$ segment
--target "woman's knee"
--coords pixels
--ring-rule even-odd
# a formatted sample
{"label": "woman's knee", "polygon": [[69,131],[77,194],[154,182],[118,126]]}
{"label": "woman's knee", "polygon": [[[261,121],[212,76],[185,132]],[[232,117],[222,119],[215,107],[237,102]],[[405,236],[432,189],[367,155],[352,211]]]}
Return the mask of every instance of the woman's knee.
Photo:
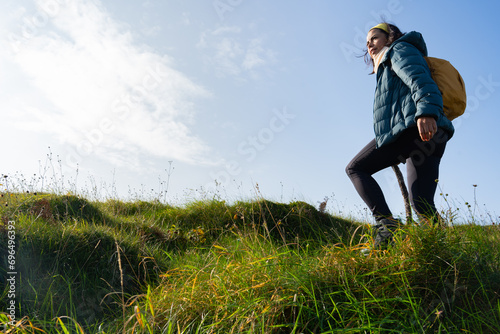
{"label": "woman's knee", "polygon": [[352,162],[351,162],[345,167],[345,171],[348,176],[350,176],[353,172],[354,168],[353,170]]}
{"label": "woman's knee", "polygon": [[359,164],[357,164],[355,160],[353,160],[345,167],[345,171],[349,178],[352,178],[353,175],[359,174],[360,171]]}

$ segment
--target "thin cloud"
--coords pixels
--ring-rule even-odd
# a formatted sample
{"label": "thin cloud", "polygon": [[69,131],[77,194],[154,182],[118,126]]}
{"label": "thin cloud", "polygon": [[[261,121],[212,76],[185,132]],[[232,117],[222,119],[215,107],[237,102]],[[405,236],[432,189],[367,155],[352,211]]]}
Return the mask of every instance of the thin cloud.
{"label": "thin cloud", "polygon": [[215,70],[215,74],[220,77],[231,76],[244,80],[248,77],[255,79],[259,79],[262,72],[269,72],[270,66],[276,63],[276,53],[270,48],[265,47],[265,38],[261,37],[256,37],[249,40],[241,38],[242,28],[233,26],[223,26],[210,31],[206,31],[201,34],[197,47],[204,51],[204,60],[207,65]]}
{"label": "thin cloud", "polygon": [[257,69],[262,66],[265,66],[269,61],[274,60],[274,52],[268,49],[265,49],[262,45],[262,40],[257,38],[251,40],[243,61],[242,66],[245,70],[253,70]]}
{"label": "thin cloud", "polygon": [[[95,155],[110,162],[128,165],[127,161],[137,161],[137,155],[155,156],[196,164],[209,164],[209,147],[189,129],[193,125],[195,104],[196,100],[209,97],[210,93],[175,69],[170,58],[137,43],[126,28],[110,16],[98,1],[76,0],[63,2],[34,33],[17,39],[16,49],[9,60],[14,63],[27,78],[26,90],[11,100],[18,116],[11,119],[14,124],[34,131],[49,133],[70,147],[75,161],[89,155]],[[38,11],[43,12],[43,1],[38,1]]]}

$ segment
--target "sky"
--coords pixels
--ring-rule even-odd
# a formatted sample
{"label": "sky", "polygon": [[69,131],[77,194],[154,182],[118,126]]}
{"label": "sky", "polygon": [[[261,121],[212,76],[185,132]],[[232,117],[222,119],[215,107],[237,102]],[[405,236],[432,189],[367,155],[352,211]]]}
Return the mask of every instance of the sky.
{"label": "sky", "polygon": [[[431,56],[447,59],[459,70],[467,86],[468,105],[464,115],[453,121],[457,132],[448,145],[442,161],[436,201],[439,209],[458,209],[491,222],[498,222],[499,159],[497,145],[500,141],[500,74],[497,17],[500,7],[497,1],[438,1],[390,0],[386,1],[210,0],[2,0],[0,7],[0,98],[3,142],[0,174],[9,176],[1,183],[3,188],[33,191],[42,188],[127,200],[156,198],[177,205],[200,199],[216,198],[229,201],[263,198],[279,202],[304,201],[316,206],[328,197],[327,211],[345,216],[370,217],[344,170],[350,159],[373,138],[372,110],[375,81],[361,57],[368,29],[384,19],[399,26],[403,32],[421,31]],[[391,168],[375,174],[395,215],[404,213],[403,199]]]}

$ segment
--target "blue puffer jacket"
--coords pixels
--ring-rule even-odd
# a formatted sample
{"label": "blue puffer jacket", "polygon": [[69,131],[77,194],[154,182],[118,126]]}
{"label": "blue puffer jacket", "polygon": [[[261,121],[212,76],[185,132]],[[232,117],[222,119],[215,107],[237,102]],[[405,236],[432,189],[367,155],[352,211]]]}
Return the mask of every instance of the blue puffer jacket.
{"label": "blue puffer jacket", "polygon": [[427,48],[421,34],[417,32],[409,32],[397,40],[391,45],[382,59],[376,74],[377,84],[374,100],[374,126],[377,148],[392,142],[406,129],[416,126],[416,120],[423,116],[433,116],[437,122],[437,126],[446,130],[451,138],[454,132],[454,128],[451,121],[447,119],[443,112],[443,103],[441,93],[432,78],[427,64],[423,56],[427,56]]}

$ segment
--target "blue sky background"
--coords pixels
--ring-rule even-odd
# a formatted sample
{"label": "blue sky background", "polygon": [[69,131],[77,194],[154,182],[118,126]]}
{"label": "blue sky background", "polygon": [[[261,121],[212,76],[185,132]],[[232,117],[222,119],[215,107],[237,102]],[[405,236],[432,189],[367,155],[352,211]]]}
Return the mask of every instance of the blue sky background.
{"label": "blue sky background", "polygon": [[[2,154],[0,173],[9,175],[10,184],[21,183],[29,190],[41,186],[82,191],[104,197],[152,197],[168,188],[165,199],[171,203],[182,204],[198,198],[218,196],[229,201],[261,196],[276,201],[304,200],[316,206],[326,197],[330,197],[328,209],[335,214],[363,216],[366,208],[344,172],[345,165],[373,137],[372,102],[375,83],[361,57],[367,30],[383,17],[406,32],[414,30],[423,33],[430,55],[450,60],[460,71],[466,83],[469,102],[465,115],[455,121],[456,135],[449,143],[441,166],[440,189],[449,197],[436,195],[438,206],[466,209],[465,202],[472,203],[471,209],[497,222],[500,183],[498,175],[500,76],[497,16],[500,11],[499,2],[416,1],[412,0],[364,1],[217,0],[213,1],[175,0],[164,1],[98,0],[15,0],[0,3],[0,98],[2,109]],[[399,215],[404,210],[400,192],[392,170],[388,169],[376,175],[394,212]]]}

